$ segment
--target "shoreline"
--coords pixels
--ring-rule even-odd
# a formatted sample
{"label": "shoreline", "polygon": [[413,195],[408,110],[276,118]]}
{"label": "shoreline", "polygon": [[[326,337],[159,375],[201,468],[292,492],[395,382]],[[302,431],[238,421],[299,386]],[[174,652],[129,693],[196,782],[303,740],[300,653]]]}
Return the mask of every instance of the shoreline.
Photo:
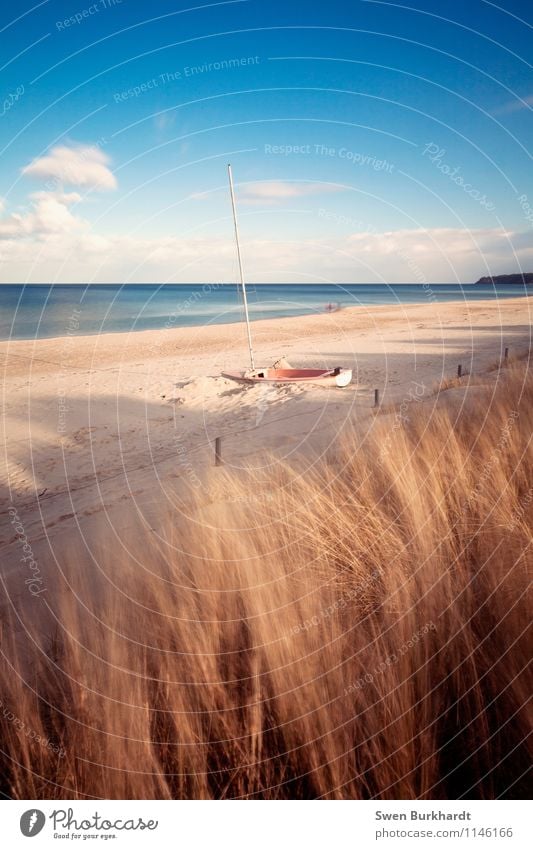
{"label": "shoreline", "polygon": [[[31,282],[5,282],[0,282],[0,286],[17,286],[21,287],[32,286],[67,286],[71,287],[102,286],[118,287],[129,286],[151,286],[155,287],[174,286],[236,286],[241,285],[232,281],[171,282],[170,283],[140,282],[119,283],[115,282],[92,282],[88,283],[35,281]],[[396,282],[387,284],[378,284],[370,282],[336,283],[322,284],[324,283],[275,282],[256,281],[250,280],[245,283],[251,286],[284,286],[288,285],[301,286],[315,286],[328,285],[341,287],[346,286],[363,286],[384,285],[395,286],[412,285],[424,285],[411,281]],[[433,286],[445,286],[445,285],[462,287],[479,285],[479,280],[465,283],[450,281],[429,281],[426,285]]]}
{"label": "shoreline", "polygon": [[[368,319],[369,313],[385,317],[389,311],[397,315],[414,312],[433,306],[437,312],[448,307],[459,306],[466,309],[470,307],[474,313],[477,309],[494,307],[504,304],[512,306],[520,304],[528,305],[533,316],[533,293],[514,297],[484,299],[476,300],[439,301],[428,298],[422,302],[351,306],[332,313],[309,314],[251,319],[252,326],[257,326],[258,331],[274,330],[280,325],[288,328],[291,323],[306,323],[315,335],[326,330],[325,322],[335,322],[341,330],[343,324],[351,324],[353,319]],[[74,338],[81,343],[99,339],[109,342],[115,337],[122,340],[129,337],[140,340],[147,340],[150,335],[181,334],[185,336],[196,334],[200,331],[207,334],[218,334],[225,336],[233,330],[238,333],[244,326],[243,320],[225,323],[189,325],[131,330],[99,332],[79,335],[76,329],[57,336],[18,339],[12,338],[0,340],[0,352],[11,346],[52,346],[65,340]],[[316,326],[320,321],[323,326]]]}

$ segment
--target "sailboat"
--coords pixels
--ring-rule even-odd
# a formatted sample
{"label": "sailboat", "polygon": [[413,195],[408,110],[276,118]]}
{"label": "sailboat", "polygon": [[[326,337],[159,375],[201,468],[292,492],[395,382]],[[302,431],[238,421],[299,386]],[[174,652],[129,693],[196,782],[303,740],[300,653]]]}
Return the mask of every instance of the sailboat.
{"label": "sailboat", "polygon": [[329,369],[288,368],[282,367],[256,367],[255,365],[246,289],[241,255],[233,179],[231,165],[228,163],[228,175],[233,217],[237,257],[247,333],[250,362],[250,367],[244,370],[223,372],[223,376],[234,380],[250,383],[308,383],[329,386],[346,387],[352,380],[352,369],[337,367]]}

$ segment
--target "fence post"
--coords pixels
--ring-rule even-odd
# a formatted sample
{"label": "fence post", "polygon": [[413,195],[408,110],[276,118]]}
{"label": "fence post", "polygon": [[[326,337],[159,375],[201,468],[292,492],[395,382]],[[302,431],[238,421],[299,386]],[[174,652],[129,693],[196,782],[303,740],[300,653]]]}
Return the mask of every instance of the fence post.
{"label": "fence post", "polygon": [[379,405],[379,389],[376,388],[374,391],[374,407],[378,407]]}
{"label": "fence post", "polygon": [[461,378],[462,374],[462,366],[463,365],[459,364],[457,370],[457,377],[460,378]]}
{"label": "fence post", "polygon": [[505,347],[504,354],[504,359],[507,360],[508,358],[509,348],[507,347]]}
{"label": "fence post", "polygon": [[222,437],[216,437],[215,442],[215,466],[219,466],[223,465],[222,454]]}

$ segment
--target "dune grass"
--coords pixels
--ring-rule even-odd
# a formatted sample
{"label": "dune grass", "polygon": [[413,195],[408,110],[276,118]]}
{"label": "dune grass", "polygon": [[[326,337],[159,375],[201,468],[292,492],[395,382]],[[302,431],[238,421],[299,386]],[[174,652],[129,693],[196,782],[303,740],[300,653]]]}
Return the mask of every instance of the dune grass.
{"label": "dune grass", "polygon": [[169,510],[166,540],[140,526],[127,551],[105,528],[94,560],[82,550],[63,554],[43,596],[15,598],[4,585],[1,736],[3,795],[13,798],[255,798],[408,799],[526,797],[531,680],[527,676],[529,619],[527,597],[531,549],[533,462],[533,380],[524,362],[505,369],[494,386],[452,425],[446,410],[417,405],[409,423],[393,430],[385,417],[366,436],[346,435],[342,446],[303,475],[286,464],[274,464],[262,473],[236,474],[217,468],[205,483],[212,497],[202,504],[202,492]]}

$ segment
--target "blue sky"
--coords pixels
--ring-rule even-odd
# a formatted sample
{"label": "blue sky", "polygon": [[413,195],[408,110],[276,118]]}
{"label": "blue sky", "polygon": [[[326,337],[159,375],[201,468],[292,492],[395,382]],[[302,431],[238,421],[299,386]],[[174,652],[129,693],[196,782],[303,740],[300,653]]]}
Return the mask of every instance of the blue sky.
{"label": "blue sky", "polygon": [[4,281],[67,281],[216,280],[234,277],[226,162],[233,163],[248,274],[255,280],[419,281],[468,281],[482,274],[533,269],[533,171],[531,163],[533,84],[531,69],[532,7],[524,0],[437,3],[429,0],[414,5],[383,2],[267,2],[259,0],[207,4],[105,0],[49,1],[3,9],[0,30],[3,62],[0,150],[0,279]]}

